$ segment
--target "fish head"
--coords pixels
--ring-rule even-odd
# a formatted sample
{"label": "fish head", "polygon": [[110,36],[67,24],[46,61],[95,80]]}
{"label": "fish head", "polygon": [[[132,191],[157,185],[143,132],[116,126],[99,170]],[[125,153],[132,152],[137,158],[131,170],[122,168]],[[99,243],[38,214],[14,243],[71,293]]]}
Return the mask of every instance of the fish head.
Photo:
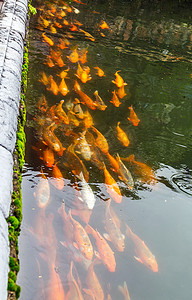
{"label": "fish head", "polygon": [[145,260],[145,265],[151,270],[154,272],[158,272],[158,265],[154,255],[153,255],[149,257],[148,257],[146,261]]}

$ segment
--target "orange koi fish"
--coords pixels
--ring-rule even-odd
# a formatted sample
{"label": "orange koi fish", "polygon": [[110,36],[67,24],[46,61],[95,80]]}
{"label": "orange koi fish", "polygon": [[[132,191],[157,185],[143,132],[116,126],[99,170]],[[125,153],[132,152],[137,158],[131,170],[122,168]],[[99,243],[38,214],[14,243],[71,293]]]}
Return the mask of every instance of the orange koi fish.
{"label": "orange koi fish", "polygon": [[118,73],[119,71],[120,73],[120,70],[115,73],[116,78],[114,82],[114,80],[111,81],[115,84],[117,84],[115,85],[119,88],[123,86],[123,85],[127,85],[127,83],[125,83],[123,79]]}
{"label": "orange koi fish", "polygon": [[47,300],[51,300],[55,299],[60,300],[64,300],[65,298],[64,290],[62,284],[61,280],[58,273],[57,274],[56,269],[54,263],[52,263],[50,269],[50,277],[46,287],[45,292],[46,296],[45,296]]}
{"label": "orange koi fish", "polygon": [[66,14],[62,9],[60,13],[61,18],[65,17],[66,15]]}
{"label": "orange koi fish", "polygon": [[101,23],[99,27],[102,29],[109,29],[109,27],[105,21],[101,21]]}
{"label": "orange koi fish", "polygon": [[53,151],[49,148],[47,147],[43,152],[43,160],[46,166],[51,168],[53,166],[54,162],[54,155]]}
{"label": "orange koi fish", "polygon": [[65,205],[64,200],[61,206],[58,210],[58,212],[62,218],[63,226],[63,234],[65,241],[60,243],[64,246],[67,246],[73,243],[73,226],[69,219],[68,215],[65,210]]}
{"label": "orange koi fish", "polygon": [[83,5],[88,5],[78,0],[74,0],[72,1]]}
{"label": "orange koi fish", "polygon": [[124,280],[124,284],[123,287],[119,285],[118,286],[119,291],[123,294],[124,298],[124,300],[131,300],[127,286],[126,282]]}
{"label": "orange koi fish", "polygon": [[82,53],[79,59],[83,65],[84,64],[87,62],[87,52],[89,52],[85,49],[86,50],[82,51]]}
{"label": "orange koi fish", "polygon": [[118,97],[121,99],[128,94],[125,93],[124,86],[123,84],[118,90],[117,93]]}
{"label": "orange koi fish", "polygon": [[81,29],[79,29],[79,31],[84,33],[86,37],[92,41],[95,41],[95,39],[92,35],[85,31]]}
{"label": "orange koi fish", "polygon": [[95,110],[97,106],[97,104],[93,102],[93,100],[83,92],[81,90],[80,86],[76,80],[75,82],[74,89],[75,91],[80,97],[82,101],[82,103],[87,105],[90,109]]}
{"label": "orange koi fish", "polygon": [[85,166],[80,158],[75,154],[74,149],[74,145],[71,144],[65,152],[64,154],[64,158],[65,160],[64,165],[71,169],[74,175],[78,175],[79,176],[81,172],[82,172],[85,179],[88,183],[89,178],[89,174]]}
{"label": "orange koi fish", "polygon": [[49,78],[50,83],[50,87],[48,88],[47,86],[47,90],[51,91],[54,95],[57,95],[59,90],[59,89],[55,81],[54,80],[52,75],[50,75]]}
{"label": "orange koi fish", "polygon": [[91,264],[88,269],[86,279],[86,283],[88,287],[88,289],[92,291],[95,300],[102,300],[104,299],[104,295],[103,290],[100,283],[98,278],[94,270],[94,265],[101,262],[98,261],[98,258],[96,258]]}
{"label": "orange koi fish", "polygon": [[54,61],[52,61],[50,56],[47,56],[47,61],[43,64],[46,64],[50,67],[54,67],[55,66],[53,62]]}
{"label": "orange koi fish", "polygon": [[97,66],[98,67],[95,67],[93,68],[97,70],[96,76],[97,74],[100,78],[101,77],[105,76],[104,71]]}
{"label": "orange koi fish", "polygon": [[41,82],[45,85],[48,85],[49,83],[49,79],[45,73],[46,72],[42,72],[41,76],[42,75],[41,79],[39,79],[39,82]]}
{"label": "orange koi fish", "polygon": [[84,257],[88,259],[88,260],[92,260],[93,256],[93,248],[90,240],[87,233],[81,224],[74,219],[72,217],[71,212],[70,210],[68,214],[69,218],[69,219],[73,226],[73,237],[78,249],[80,250]]}
{"label": "orange koi fish", "polygon": [[64,188],[64,179],[62,174],[60,170],[57,166],[57,165],[56,163],[53,167],[52,172],[52,176],[53,178],[51,179],[51,183],[54,185],[56,189],[61,190]]}
{"label": "orange koi fish", "polygon": [[50,23],[51,22],[45,19],[41,16],[40,17],[40,21],[44,28],[47,28],[49,25]]}
{"label": "orange koi fish", "polygon": [[53,24],[50,26],[50,30],[53,34],[57,33],[57,31]]}
{"label": "orange koi fish", "polygon": [[113,96],[111,101],[109,102],[113,103],[116,107],[119,107],[121,103],[118,98],[116,94],[115,90],[111,93],[113,93]]}
{"label": "orange koi fish", "polygon": [[99,253],[95,252],[95,255],[100,259],[101,259],[104,264],[110,272],[115,272],[116,267],[116,263],[114,253],[110,247],[107,242],[104,238],[99,232],[94,230],[88,223],[86,226],[86,230],[88,234],[92,234],[96,242],[96,245]]}
{"label": "orange koi fish", "polygon": [[85,137],[85,135],[86,131],[82,132],[84,133],[80,133],[80,138],[78,138],[76,142],[79,150],[79,152],[85,160],[89,161],[90,160],[92,156],[92,152],[88,143]]}
{"label": "orange koi fish", "polygon": [[65,19],[64,18],[63,23],[66,27],[67,26],[69,25],[69,22]]}
{"label": "orange koi fish", "polygon": [[74,63],[78,62],[79,58],[79,56],[77,50],[76,48],[69,56],[66,57],[73,63]]}
{"label": "orange koi fish", "polygon": [[78,27],[76,25],[72,24],[71,23],[71,27],[69,29],[72,31],[78,31]]}
{"label": "orange koi fish", "polygon": [[102,32],[100,32],[100,35],[103,37],[105,37],[105,34]]}
{"label": "orange koi fish", "polygon": [[128,147],[130,143],[129,139],[128,138],[126,133],[121,129],[119,125],[121,123],[119,122],[118,121],[116,129],[117,131],[117,137],[120,142],[126,147]]}
{"label": "orange koi fish", "polygon": [[42,37],[44,38],[44,42],[48,43],[51,47],[52,45],[53,47],[54,43],[52,40],[53,39],[51,39],[45,35],[45,31],[43,34],[42,32]]}
{"label": "orange koi fish", "polygon": [[74,19],[74,24],[79,26],[83,26],[83,24],[78,21],[79,20]]}
{"label": "orange koi fish", "polygon": [[76,299],[80,300],[84,300],[84,298],[83,297],[80,289],[77,282],[74,277],[72,272],[73,270],[74,264],[72,260],[71,263],[70,270],[67,276],[68,281],[69,285],[69,290],[66,296],[66,300]]}
{"label": "orange koi fish", "polygon": [[103,164],[103,168],[105,179],[105,183],[107,190],[107,191],[112,198],[116,203],[121,203],[122,200],[122,196],[119,188],[116,182],[109,172],[108,171],[104,163]]}
{"label": "orange koi fish", "polygon": [[57,60],[57,64],[59,67],[63,67],[65,65],[60,55]]}
{"label": "orange koi fish", "polygon": [[47,127],[44,127],[43,130],[43,139],[46,144],[54,151],[58,153],[58,155],[62,156],[65,149],[62,145],[60,141],[55,135],[53,131],[54,131],[55,127],[55,123],[53,123]]}
{"label": "orange koi fish", "polygon": [[118,172],[117,172],[119,176],[119,180],[120,179],[127,185],[130,190],[132,190],[134,186],[134,182],[132,176],[130,172],[126,167],[121,160],[119,156],[119,154],[117,154],[117,158],[116,158],[118,162],[119,166]]}
{"label": "orange koi fish", "polygon": [[138,125],[140,121],[137,116],[132,107],[132,104],[129,108],[130,112],[130,117],[128,117],[128,119],[134,126],[138,126]]}
{"label": "orange koi fish", "polygon": [[67,114],[70,124],[71,122],[74,126],[78,127],[80,123],[79,122],[79,121],[76,117],[74,113],[74,111],[73,113],[70,109],[70,112],[69,110]]}
{"label": "orange koi fish", "polygon": [[67,115],[63,109],[62,106],[64,102],[64,100],[61,100],[59,104],[55,107],[55,113],[58,118],[67,125],[69,125],[69,120]]}
{"label": "orange koi fish", "polygon": [[79,63],[78,61],[77,74],[74,74],[79,78],[80,78],[83,71],[83,69]]}
{"label": "orange koi fish", "polygon": [[59,41],[60,43],[56,46],[63,50],[64,49],[68,48],[68,47],[65,42],[65,41],[60,38]]}
{"label": "orange koi fish", "polygon": [[108,158],[111,165],[113,171],[117,172],[119,168],[119,165],[117,161],[113,156],[108,153],[110,152],[106,153],[107,158]]}
{"label": "orange koi fish", "polygon": [[97,89],[94,93],[94,94],[96,98],[96,102],[98,109],[104,111],[107,107],[99,95]]}
{"label": "orange koi fish", "polygon": [[148,268],[154,272],[158,272],[158,265],[154,255],[151,252],[144,242],[135,234],[132,231],[128,225],[126,223],[126,232],[127,236],[131,239],[134,245],[134,249],[136,256],[134,256],[135,259],[146,266]]}
{"label": "orange koi fish", "polygon": [[83,120],[85,128],[89,128],[93,126],[94,125],[92,116],[91,115],[87,110],[84,114],[84,119]]}
{"label": "orange koi fish", "polygon": [[85,117],[85,115],[81,107],[80,102],[77,98],[75,98],[74,103],[74,105],[73,110],[76,116],[80,119],[84,119]]}
{"label": "orange koi fish", "polygon": [[43,208],[45,208],[48,204],[50,201],[50,186],[47,178],[44,174],[42,168],[41,169],[41,176],[40,181],[39,181],[37,186],[36,191],[34,194],[35,198],[36,198],[38,207]]}
{"label": "orange koi fish", "polygon": [[107,240],[112,242],[114,246],[118,251],[123,252],[125,248],[125,242],[124,244],[125,236],[121,233],[119,225],[119,219],[116,223],[117,218],[118,219],[113,209],[110,207],[111,203],[111,199],[107,201],[107,204],[105,214],[105,229],[107,232],[107,234],[104,234],[104,236]]}
{"label": "orange koi fish", "polygon": [[69,68],[65,70],[64,70],[58,75],[56,76],[58,76],[62,79],[63,78],[69,78],[67,77],[69,69]]}
{"label": "orange koi fish", "polygon": [[60,86],[59,84],[59,92],[64,96],[66,96],[69,91],[64,79],[63,77],[61,80]]}
{"label": "orange koi fish", "polygon": [[153,182],[151,183],[156,183],[156,178],[154,173],[151,167],[147,166],[146,164],[135,160],[135,158],[134,154],[133,154],[126,158],[122,158],[122,160],[126,161],[133,165],[135,170],[135,173],[139,175],[141,178],[143,182],[149,182],[147,183]]}
{"label": "orange koi fish", "polygon": [[107,152],[108,154],[109,148],[108,143],[106,139],[96,128],[92,126],[92,130],[97,134],[97,137],[95,141],[97,146],[102,152],[106,154]]}
{"label": "orange koi fish", "polygon": [[37,108],[43,113],[45,113],[47,110],[48,109],[48,105],[46,99],[44,95],[42,95],[39,99],[37,103]]}
{"label": "orange koi fish", "polygon": [[54,20],[54,25],[59,28],[62,28],[62,25],[59,23],[55,21]]}

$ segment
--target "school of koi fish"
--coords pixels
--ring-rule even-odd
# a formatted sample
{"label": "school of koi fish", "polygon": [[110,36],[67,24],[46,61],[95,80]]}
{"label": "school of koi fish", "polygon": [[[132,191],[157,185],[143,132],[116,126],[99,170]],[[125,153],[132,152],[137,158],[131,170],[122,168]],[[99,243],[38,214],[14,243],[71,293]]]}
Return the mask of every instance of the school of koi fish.
{"label": "school of koi fish", "polygon": [[[134,154],[122,158],[117,152],[115,156],[111,151],[106,138],[96,127],[91,112],[97,110],[101,112],[107,110],[109,105],[114,105],[114,114],[123,101],[126,101],[126,84],[119,70],[114,70],[114,77],[108,80],[114,84],[114,88],[111,92],[111,99],[102,100],[97,89],[91,96],[84,92],[84,87],[87,81],[93,80],[100,80],[106,73],[98,66],[86,67],[88,48],[80,49],[78,45],[71,46],[72,32],[77,31],[93,42],[95,38],[80,27],[84,26],[76,19],[72,20],[71,15],[76,15],[81,11],[63,1],[58,0],[51,4],[46,4],[38,9],[38,23],[37,28],[42,31],[42,40],[45,44],[49,53],[44,63],[49,71],[39,73],[38,79],[42,86],[42,91],[47,91],[39,97],[34,118],[38,135],[38,143],[32,147],[43,163],[41,169],[41,176],[34,194],[38,208],[38,213],[33,231],[40,246],[40,257],[38,264],[41,271],[41,261],[47,264],[49,277],[43,284],[44,296],[46,300],[81,299],[108,300],[114,298],[110,293],[110,288],[106,291],[102,286],[102,282],[94,267],[99,264],[111,272],[116,272],[116,252],[125,252],[125,238],[133,244],[135,259],[153,272],[158,272],[158,265],[156,259],[147,246],[131,229],[129,225],[120,221],[113,207],[113,200],[121,206],[122,198],[121,190],[115,178],[123,182],[130,191],[134,189],[134,181],[139,179],[148,184],[155,184],[157,180],[152,169],[142,162],[136,160]],[[103,178],[106,191],[105,210],[103,223],[106,233],[103,234],[91,226],[91,219],[97,198],[89,183],[90,172],[96,168]],[[71,179],[76,199],[71,199],[74,208],[67,209],[65,198],[61,204],[56,215],[47,212],[51,199],[51,186],[60,191],[65,189],[65,178],[63,171]],[[67,252],[68,273],[63,278],[62,272],[58,272],[57,255],[58,244]],[[118,122],[116,126],[116,138],[123,147],[129,147],[130,141],[128,135]],[[131,104],[127,109],[127,121],[134,126],[139,126],[140,121]],[[53,223],[56,218],[61,218],[63,226],[63,240],[57,241]],[[126,281],[116,288],[126,300],[130,299]],[[49,107],[45,96],[47,92],[63,99]],[[110,28],[106,22],[102,20],[98,26],[99,33],[103,38]],[[83,267],[86,275],[82,282],[76,268],[79,264]],[[46,176],[44,172],[48,167],[52,177]],[[86,4],[77,0],[72,0],[80,6]]]}

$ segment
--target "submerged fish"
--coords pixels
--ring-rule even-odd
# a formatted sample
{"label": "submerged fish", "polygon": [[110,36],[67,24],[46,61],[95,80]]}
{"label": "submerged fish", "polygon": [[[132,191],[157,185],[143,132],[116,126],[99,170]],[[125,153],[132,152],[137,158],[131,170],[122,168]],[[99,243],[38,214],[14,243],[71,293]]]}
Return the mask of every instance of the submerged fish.
{"label": "submerged fish", "polygon": [[117,172],[119,176],[120,179],[127,185],[130,190],[132,190],[134,186],[134,183],[133,178],[130,172],[122,162],[120,158],[119,154],[117,154],[117,158],[116,158],[118,162],[119,166],[118,172]]}
{"label": "submerged fish", "polygon": [[114,80],[111,81],[119,88],[120,88],[124,85],[127,85],[127,83],[125,83],[123,79],[118,73],[119,71],[120,73],[120,70],[115,73],[116,78],[114,82]]}
{"label": "submerged fish", "polygon": [[92,152],[88,143],[85,136],[86,131],[82,132],[84,133],[80,133],[80,138],[78,138],[76,142],[78,147],[79,151],[85,160],[89,161],[91,159],[92,153]]}
{"label": "submerged fish", "polygon": [[63,79],[62,77],[61,82],[59,86],[59,92],[64,96],[66,96],[69,91],[69,90],[65,82],[64,77]]}
{"label": "submerged fish", "polygon": [[77,177],[80,179],[79,185],[81,186],[80,191],[81,196],[81,201],[86,205],[88,209],[92,210],[94,207],[96,200],[93,192],[91,188],[87,182],[86,181],[84,177],[82,171]]}
{"label": "submerged fish", "polygon": [[97,134],[97,138],[96,138],[95,142],[97,146],[102,152],[106,154],[107,152],[108,154],[109,148],[108,143],[106,139],[96,128],[92,126],[92,130]]}
{"label": "submerged fish", "polygon": [[97,66],[93,68],[97,70],[96,76],[97,74],[100,78],[101,77],[105,76],[104,71]]}
{"label": "submerged fish", "polygon": [[87,230],[88,234],[92,234],[96,242],[96,245],[99,253],[95,252],[95,255],[100,259],[101,259],[104,264],[110,272],[115,272],[116,267],[116,263],[114,253],[110,247],[105,239],[101,235],[99,232],[94,230],[91,226],[87,224],[86,227],[86,232]]}
{"label": "submerged fish", "polygon": [[64,102],[64,100],[61,100],[59,104],[55,107],[55,113],[56,115],[64,124],[69,125],[69,120],[67,115],[62,107],[62,106]]}
{"label": "submerged fish", "polygon": [[45,208],[48,204],[50,201],[50,187],[49,182],[47,178],[44,174],[42,168],[41,169],[41,177],[37,185],[36,190],[34,194],[35,198],[36,198],[38,207],[43,208]]}
{"label": "submerged fish", "polygon": [[43,152],[43,160],[46,165],[47,166],[51,168],[53,166],[54,162],[54,153],[48,146]]}
{"label": "submerged fish", "polygon": [[129,226],[126,223],[126,233],[128,237],[132,240],[134,244],[134,248],[136,256],[134,256],[135,259],[146,266],[148,268],[154,272],[158,272],[158,265],[154,256],[146,245],[137,235],[133,233]]}
{"label": "submerged fish", "polygon": [[116,94],[116,93],[115,89],[113,92],[112,90],[113,95],[112,100],[109,102],[113,103],[116,107],[119,107],[121,103],[118,98]]}
{"label": "submerged fish", "polygon": [[86,277],[86,283],[88,287],[89,290],[92,291],[95,300],[103,300],[104,298],[104,293],[98,278],[94,270],[94,265],[101,262],[96,258],[91,264],[88,269]]}
{"label": "submerged fish", "polygon": [[129,108],[130,112],[130,117],[128,117],[128,119],[134,126],[138,126],[138,125],[140,121],[137,116],[133,109],[132,104]]}
{"label": "submerged fish", "polygon": [[51,46],[55,45],[53,44],[55,43],[51,40],[53,39],[51,39],[45,35],[45,31],[43,34],[42,32],[42,36],[44,40],[44,42],[46,42]]}
{"label": "submerged fish", "polygon": [[121,129],[119,125],[120,125],[120,121],[119,123],[118,121],[116,129],[117,131],[117,137],[120,142],[126,147],[128,147],[130,142],[128,138],[126,133]]}
{"label": "submerged fish", "polygon": [[86,104],[90,109],[95,110],[97,108],[97,104],[93,102],[93,100],[83,92],[81,90],[80,86],[76,80],[75,82],[74,89],[75,91],[80,97],[82,101],[82,103]]}
{"label": "submerged fish", "polygon": [[66,300],[71,300],[73,299],[82,300],[84,299],[82,295],[81,290],[78,284],[73,275],[73,269],[74,265],[73,261],[71,261],[70,270],[67,276],[69,287],[69,288],[68,292],[66,296]]}
{"label": "submerged fish", "polygon": [[115,180],[114,179],[108,171],[104,163],[103,162],[104,167],[103,168],[105,179],[105,183],[107,190],[107,191],[114,201],[118,203],[121,203],[122,199],[122,196],[119,188]]}
{"label": "submerged fish", "polygon": [[79,58],[79,56],[77,50],[76,48],[69,56],[66,57],[73,63],[74,63],[78,62]]}
{"label": "submerged fish", "polygon": [[43,132],[42,136],[45,143],[54,151],[58,153],[58,155],[61,155],[62,157],[63,152],[65,149],[60,141],[56,136],[53,131],[54,131],[55,127],[55,123],[53,123],[47,127],[45,127],[43,128]]}
{"label": "submerged fish", "polygon": [[45,289],[45,296],[47,300],[53,300],[55,299],[60,300],[64,300],[65,298],[64,290],[62,284],[59,274],[56,271],[55,265],[56,264],[52,263],[49,269],[50,273],[50,276]]}
{"label": "submerged fish", "polygon": [[124,298],[124,300],[131,300],[127,286],[126,282],[124,280],[124,284],[123,287],[119,285],[118,287],[119,291],[123,294]]}
{"label": "submerged fish", "polygon": [[96,102],[98,109],[103,111],[107,108],[107,104],[106,106],[105,104],[99,95],[97,89],[94,93],[94,94],[96,98]]}
{"label": "submerged fish", "polygon": [[62,190],[64,187],[64,179],[62,174],[60,170],[57,166],[56,163],[53,167],[52,171],[52,175],[53,179],[52,177],[51,182],[58,190]]}
{"label": "submerged fish", "polygon": [[104,234],[104,236],[107,240],[112,242],[115,247],[118,251],[123,252],[125,248],[125,242],[124,244],[125,236],[121,233],[119,224],[120,222],[117,217],[114,211],[111,207],[111,199],[107,201],[107,203],[105,213],[105,217],[104,221],[105,225],[105,229],[107,232],[107,234]]}

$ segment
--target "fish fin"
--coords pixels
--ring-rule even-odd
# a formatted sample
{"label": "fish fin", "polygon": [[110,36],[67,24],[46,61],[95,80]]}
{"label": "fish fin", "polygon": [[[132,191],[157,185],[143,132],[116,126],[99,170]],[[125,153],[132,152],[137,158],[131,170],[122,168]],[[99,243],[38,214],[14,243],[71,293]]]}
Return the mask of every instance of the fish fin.
{"label": "fish fin", "polygon": [[67,243],[64,241],[60,241],[60,244],[66,248],[68,247]]}
{"label": "fish fin", "polygon": [[101,257],[99,253],[98,251],[97,253],[96,249],[94,252],[96,257],[100,259],[101,259]]}
{"label": "fish fin", "polygon": [[118,176],[119,179],[123,181],[123,178],[120,176]]}
{"label": "fish fin", "polygon": [[143,264],[143,261],[139,258],[135,256],[133,257],[138,261]]}
{"label": "fish fin", "polygon": [[81,154],[81,152],[77,150],[75,151],[77,154]]}
{"label": "fish fin", "polygon": [[110,238],[109,234],[105,233],[103,235],[105,239],[111,242],[111,238]]}
{"label": "fish fin", "polygon": [[78,245],[74,242],[73,241],[73,245],[76,249],[80,250],[79,249]]}

